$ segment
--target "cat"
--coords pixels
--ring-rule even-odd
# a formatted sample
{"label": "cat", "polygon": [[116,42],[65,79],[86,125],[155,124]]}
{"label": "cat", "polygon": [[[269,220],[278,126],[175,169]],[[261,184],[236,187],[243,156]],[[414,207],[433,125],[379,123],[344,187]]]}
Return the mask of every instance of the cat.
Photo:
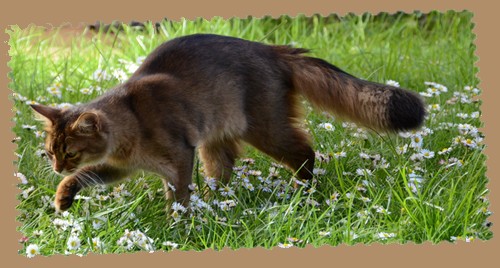
{"label": "cat", "polygon": [[279,45],[268,45],[232,37],[204,34],[196,34],[173,39],[162,44],[151,53],[127,81],[108,91],[91,102],[62,109],[37,104],[31,106],[45,122],[46,138],[45,147],[55,172],[65,176],[58,186],[54,203],[57,211],[69,209],[75,196],[82,188],[99,183],[105,184],[118,181],[138,170],[151,171],[162,176],[168,203],[177,202],[187,207],[189,203],[194,158],[196,148],[204,165],[204,175],[218,179],[219,183],[228,184],[242,142],[249,144],[291,168],[301,180],[311,180],[315,157],[308,133],[302,127],[301,95],[317,108],[378,131],[393,132],[420,128],[427,114],[420,94],[396,87],[362,80],[321,59],[304,55],[309,50]]}

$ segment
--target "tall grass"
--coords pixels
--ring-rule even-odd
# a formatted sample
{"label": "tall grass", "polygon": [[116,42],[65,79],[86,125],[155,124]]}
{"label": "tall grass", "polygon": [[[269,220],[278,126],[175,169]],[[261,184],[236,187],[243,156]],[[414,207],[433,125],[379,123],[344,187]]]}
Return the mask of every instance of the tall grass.
{"label": "tall grass", "polygon": [[[69,39],[64,29],[48,32],[36,27],[9,29],[11,81],[16,124],[18,177],[27,177],[19,186],[24,192],[19,196],[20,232],[26,237],[24,254],[31,256],[29,244],[39,248],[32,253],[45,255],[126,252],[140,250],[194,250],[251,247],[315,246],[380,242],[434,242],[491,238],[487,220],[489,216],[482,137],[477,128],[481,126],[475,62],[472,14],[468,12],[396,14],[329,16],[229,19],[217,18],[162,22],[158,29],[152,23],[140,30],[126,26],[119,34],[85,31]],[[118,185],[85,189],[68,213],[55,215],[52,202],[59,178],[53,173],[42,152],[43,132],[27,104],[32,101],[55,105],[89,101],[125,79],[149,52],[164,41],[192,33],[210,33],[228,35],[271,44],[288,44],[311,49],[310,55],[322,58],[359,77],[378,82],[397,81],[401,86],[424,94],[429,105],[429,118],[421,131],[396,135],[382,135],[313,111],[308,104],[305,122],[313,137],[317,158],[315,179],[294,190],[294,175],[254,149],[248,148],[235,170],[227,191],[215,191],[207,201],[198,200],[206,186],[201,163],[197,161],[193,179],[195,187],[192,215],[166,218],[161,181],[153,174],[141,173]]]}

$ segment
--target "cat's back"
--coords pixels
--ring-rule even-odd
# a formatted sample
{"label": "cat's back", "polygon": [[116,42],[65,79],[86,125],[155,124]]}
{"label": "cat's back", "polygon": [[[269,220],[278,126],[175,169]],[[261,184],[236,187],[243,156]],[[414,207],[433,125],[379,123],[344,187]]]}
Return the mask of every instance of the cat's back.
{"label": "cat's back", "polygon": [[144,62],[134,75],[145,75],[157,73],[168,73],[180,77],[188,77],[194,75],[201,76],[205,75],[210,76],[216,75],[222,72],[227,73],[235,73],[238,71],[255,67],[255,69],[261,68],[266,68],[266,65],[272,64],[275,56],[270,46],[233,37],[208,34],[194,34],[173,39],[162,44],[158,47],[146,58]]}

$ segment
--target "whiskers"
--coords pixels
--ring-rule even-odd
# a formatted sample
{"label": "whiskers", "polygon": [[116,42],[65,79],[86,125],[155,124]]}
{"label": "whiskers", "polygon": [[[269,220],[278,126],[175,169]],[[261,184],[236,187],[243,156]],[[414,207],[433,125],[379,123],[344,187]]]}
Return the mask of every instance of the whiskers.
{"label": "whiskers", "polygon": [[95,173],[91,171],[87,170],[83,170],[81,171],[76,173],[75,176],[76,180],[82,188],[84,188],[92,186],[98,184],[105,184],[105,182]]}

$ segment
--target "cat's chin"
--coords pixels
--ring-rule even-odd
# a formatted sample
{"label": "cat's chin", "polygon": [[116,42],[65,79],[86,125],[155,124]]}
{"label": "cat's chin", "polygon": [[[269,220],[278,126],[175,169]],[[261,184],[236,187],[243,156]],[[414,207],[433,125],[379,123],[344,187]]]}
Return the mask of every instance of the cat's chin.
{"label": "cat's chin", "polygon": [[57,175],[64,176],[68,176],[74,174],[75,174],[78,169],[74,169],[70,171],[66,170],[64,170],[60,172],[58,172],[54,170],[54,171]]}

